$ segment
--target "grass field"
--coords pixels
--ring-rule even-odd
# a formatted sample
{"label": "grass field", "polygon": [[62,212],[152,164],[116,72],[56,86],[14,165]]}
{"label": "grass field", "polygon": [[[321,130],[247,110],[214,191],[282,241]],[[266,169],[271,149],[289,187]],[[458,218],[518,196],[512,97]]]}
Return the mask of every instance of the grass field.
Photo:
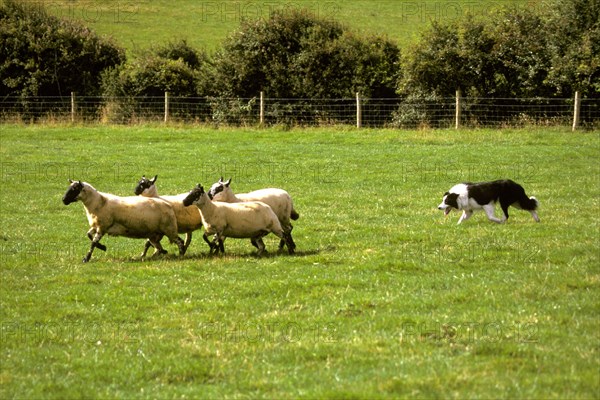
{"label": "grass field", "polygon": [[[275,129],[214,129],[198,127],[6,126],[0,127],[0,398],[242,398],[398,398],[597,398],[600,394],[599,248],[600,146],[599,132],[575,133],[554,129],[435,131],[362,130],[331,128],[282,131]],[[166,195],[188,191],[198,182],[208,186],[221,176],[233,178],[233,188],[239,192],[270,186],[286,188],[292,195],[301,217],[294,226],[298,255],[277,254],[275,237],[265,239],[270,255],[256,259],[249,241],[228,239],[225,257],[209,257],[198,232],[184,258],[175,257],[176,246],[166,245],[171,254],[159,259],[138,260],[144,241],[119,238],[104,238],[108,252],[96,251],[89,265],[80,263],[89,246],[86,217],[81,204],[62,205],[68,178],[86,180],[102,191],[128,196],[141,175],[159,174],[159,191]],[[443,192],[458,181],[503,178],[514,178],[541,201],[539,225],[527,213],[515,209],[506,225],[492,224],[481,213],[457,227],[458,213],[445,217],[436,208]]]}
{"label": "grass field", "polygon": [[541,0],[484,0],[475,2],[471,0],[440,1],[436,0],[337,0],[323,1],[301,0],[215,0],[200,1],[178,0],[109,1],[99,2],[95,0],[48,0],[31,2],[45,5],[52,14],[80,21],[100,34],[114,37],[119,44],[131,52],[179,38],[187,39],[190,44],[210,52],[220,48],[224,39],[237,28],[242,19],[268,19],[275,10],[284,11],[294,8],[301,8],[312,14],[323,18],[336,20],[359,32],[385,34],[403,46],[413,42],[421,30],[432,20],[456,19],[468,13],[483,17],[494,9],[511,5],[530,8],[543,6]]}

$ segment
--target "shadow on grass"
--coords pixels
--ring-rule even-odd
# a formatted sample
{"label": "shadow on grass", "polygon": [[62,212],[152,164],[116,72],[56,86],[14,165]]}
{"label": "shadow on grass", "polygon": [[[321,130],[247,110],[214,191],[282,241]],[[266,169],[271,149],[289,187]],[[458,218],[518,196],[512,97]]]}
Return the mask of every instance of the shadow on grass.
{"label": "shadow on grass", "polygon": [[[255,251],[251,251],[242,253],[234,253],[216,254],[211,255],[207,252],[192,253],[188,253],[182,257],[178,256],[177,253],[170,252],[163,255],[153,256],[149,256],[143,259],[138,256],[131,257],[121,256],[111,257],[109,256],[102,260],[104,262],[109,262],[111,261],[125,263],[144,263],[163,262],[200,261],[217,260],[221,259],[225,261],[229,261],[237,259],[242,260],[254,259],[256,260],[265,259],[288,258],[295,258],[308,257],[335,250],[334,246],[320,249],[310,249],[298,251],[291,255],[284,251],[266,252],[259,257]],[[90,261],[93,262],[94,258]]]}

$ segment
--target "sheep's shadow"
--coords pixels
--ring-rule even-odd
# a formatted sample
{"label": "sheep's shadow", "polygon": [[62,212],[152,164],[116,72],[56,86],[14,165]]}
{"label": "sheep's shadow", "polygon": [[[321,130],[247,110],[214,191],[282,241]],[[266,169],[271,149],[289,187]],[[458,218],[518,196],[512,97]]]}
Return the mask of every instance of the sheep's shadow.
{"label": "sheep's shadow", "polygon": [[287,250],[267,252],[266,250],[261,256],[257,255],[256,251],[250,251],[241,253],[235,252],[226,252],[223,254],[211,254],[207,251],[189,252],[182,257],[175,252],[171,252],[155,256],[148,256],[143,259],[138,256],[123,256],[109,257],[103,261],[109,261],[108,258],[116,262],[129,263],[177,262],[191,260],[203,261],[224,259],[224,261],[237,259],[242,260],[252,259],[261,260],[259,259],[296,258],[307,257],[317,255],[331,250],[331,248],[320,248],[316,249],[298,250],[293,254],[288,254]]}
{"label": "sheep's shadow", "polygon": [[254,251],[240,253],[234,252],[228,252],[217,254],[211,254],[208,252],[203,252],[188,254],[186,254],[182,259],[172,255],[171,259],[176,260],[184,260],[188,259],[207,260],[224,259],[222,260],[243,259],[265,259],[288,258],[296,258],[317,255],[323,252],[323,249],[309,249],[307,250],[303,250],[297,251],[293,254],[288,254],[286,250],[280,251],[271,251],[273,252],[266,251],[260,256]]}

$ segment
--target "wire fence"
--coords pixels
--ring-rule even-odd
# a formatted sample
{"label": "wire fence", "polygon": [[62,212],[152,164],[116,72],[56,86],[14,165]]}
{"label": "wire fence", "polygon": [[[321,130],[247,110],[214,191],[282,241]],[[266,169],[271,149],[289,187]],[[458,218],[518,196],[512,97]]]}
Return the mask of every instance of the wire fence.
{"label": "wire fence", "polygon": [[489,98],[457,97],[420,99],[386,98],[349,98],[331,99],[267,98],[261,95],[251,98],[193,97],[171,97],[166,92],[164,96],[107,98],[75,95],[56,97],[7,97],[0,100],[0,122],[15,122],[32,123],[54,121],[127,124],[151,122],[176,122],[241,126],[265,125],[306,126],[350,125],[361,127],[422,128],[474,127],[516,127],[533,125],[556,126],[580,126],[594,129],[600,127],[600,98],[582,99],[576,108],[574,98]]}

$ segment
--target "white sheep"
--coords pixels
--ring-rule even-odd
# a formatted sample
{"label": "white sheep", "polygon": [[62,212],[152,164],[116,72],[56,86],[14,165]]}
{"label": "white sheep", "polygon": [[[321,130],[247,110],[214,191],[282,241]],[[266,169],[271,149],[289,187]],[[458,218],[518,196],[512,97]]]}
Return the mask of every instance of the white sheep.
{"label": "white sheep", "polygon": [[229,203],[212,201],[204,190],[202,186],[198,184],[183,201],[184,206],[188,207],[194,204],[199,208],[201,213],[205,232],[204,237],[209,245],[208,235],[215,235],[215,245],[211,245],[211,252],[224,251],[223,241],[226,237],[237,238],[250,238],[252,243],[258,250],[258,255],[262,254],[266,248],[261,238],[272,232],[290,246],[289,242],[291,238],[284,231],[277,217],[271,208],[267,204],[260,202]]}
{"label": "white sheep", "polygon": [[254,201],[260,201],[270,206],[277,216],[282,227],[289,240],[281,240],[279,246],[280,250],[287,244],[289,254],[293,254],[296,246],[292,238],[291,232],[293,228],[290,220],[297,220],[299,215],[294,208],[292,199],[288,192],[284,190],[276,188],[271,188],[263,189],[241,194],[234,194],[230,186],[231,182],[231,178],[227,181],[223,181],[222,176],[217,183],[213,184],[208,193],[208,195],[212,200],[220,202],[235,203]]}
{"label": "white sheep", "polygon": [[89,184],[85,182],[69,180],[70,185],[62,200],[66,206],[79,200],[83,203],[90,226],[87,236],[92,242],[90,249],[82,261],[88,263],[95,247],[106,252],[106,246],[100,244],[101,238],[106,234],[113,236],[122,236],[132,238],[146,238],[148,241],[141,258],[145,257],[150,244],[156,248],[155,254],[167,253],[159,243],[163,236],[167,236],[171,242],[178,245],[180,255],[185,255],[185,250],[183,240],[177,236],[177,222],[173,208],[168,202],[160,199],[134,196],[128,197],[121,197],[98,191]]}
{"label": "white sheep", "polygon": [[157,176],[156,174],[153,179],[148,179],[143,175],[134,190],[134,194],[146,197],[155,198],[160,198],[168,202],[172,205],[177,220],[178,230],[179,233],[185,233],[186,235],[184,246],[187,251],[192,238],[192,232],[202,228],[202,219],[199,210],[193,207],[184,207],[182,203],[183,199],[189,194],[185,193],[179,195],[167,196],[159,196],[156,184]]}

